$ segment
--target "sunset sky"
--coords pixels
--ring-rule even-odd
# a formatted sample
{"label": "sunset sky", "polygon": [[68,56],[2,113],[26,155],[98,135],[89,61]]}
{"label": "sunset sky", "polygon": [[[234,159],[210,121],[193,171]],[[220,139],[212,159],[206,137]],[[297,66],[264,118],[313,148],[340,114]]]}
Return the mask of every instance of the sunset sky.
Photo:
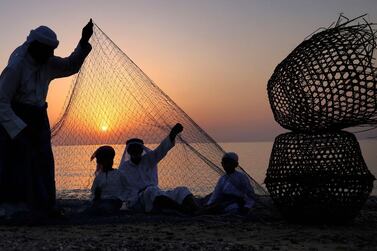
{"label": "sunset sky", "polygon": [[[169,1],[156,0],[152,1],[71,1],[21,1],[0,1],[0,27],[1,33],[0,68],[4,69],[11,51],[24,42],[30,30],[40,25],[47,25],[57,33],[60,44],[55,54],[61,56],[66,56],[74,49],[81,35],[81,30],[90,18],[166,93],[204,129],[218,141],[231,141],[270,140],[283,131],[273,118],[269,105],[266,90],[267,82],[277,64],[306,37],[319,27],[328,27],[342,13],[350,18],[369,13],[367,20],[377,22],[377,0],[242,0]],[[50,118],[53,124],[58,118],[67,95],[71,79],[64,79],[52,82],[48,99]]]}

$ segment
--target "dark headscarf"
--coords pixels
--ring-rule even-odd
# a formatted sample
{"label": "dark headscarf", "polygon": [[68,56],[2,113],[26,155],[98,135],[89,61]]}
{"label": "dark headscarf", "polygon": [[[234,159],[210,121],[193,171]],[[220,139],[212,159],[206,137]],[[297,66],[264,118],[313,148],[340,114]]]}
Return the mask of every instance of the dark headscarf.
{"label": "dark headscarf", "polygon": [[[105,170],[101,170],[105,172],[112,170],[113,162],[113,160],[115,156],[115,151],[113,147],[107,145],[99,147],[96,151],[95,151],[91,157],[91,159],[92,161],[95,157],[97,162],[97,163],[102,164],[104,169]],[[96,174],[98,171],[100,170],[96,170]]]}

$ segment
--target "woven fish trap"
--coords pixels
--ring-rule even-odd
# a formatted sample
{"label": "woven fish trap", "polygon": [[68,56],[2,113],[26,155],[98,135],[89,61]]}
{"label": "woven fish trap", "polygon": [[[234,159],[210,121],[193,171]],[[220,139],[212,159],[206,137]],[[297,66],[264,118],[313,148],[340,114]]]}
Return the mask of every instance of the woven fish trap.
{"label": "woven fish trap", "polygon": [[352,219],[357,215],[372,191],[374,178],[368,169],[362,156],[359,144],[353,134],[342,131],[310,134],[292,132],[280,135],[275,140],[265,181],[268,190],[276,205],[288,219],[296,221],[334,221],[341,222]]}
{"label": "woven fish trap", "polygon": [[[373,56],[376,46],[376,35],[375,26],[362,19],[358,19],[345,22],[339,19],[335,26],[316,33],[296,47],[276,68],[268,83],[268,91],[269,101],[276,121],[283,127],[292,131],[313,132],[329,129],[341,129],[361,125],[375,125],[377,116],[377,72]],[[361,21],[355,25],[355,21]]]}

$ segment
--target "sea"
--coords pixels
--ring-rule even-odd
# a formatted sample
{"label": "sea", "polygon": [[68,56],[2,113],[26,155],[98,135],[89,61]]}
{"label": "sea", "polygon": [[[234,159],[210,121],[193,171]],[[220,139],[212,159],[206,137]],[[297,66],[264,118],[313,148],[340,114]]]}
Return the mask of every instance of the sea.
{"label": "sea", "polygon": [[[240,160],[240,164],[249,175],[254,178],[257,182],[263,186],[265,177],[273,144],[273,142],[266,141],[262,142],[243,142],[223,143],[219,143],[225,151],[232,151],[238,153]],[[377,177],[377,140],[371,139],[373,140],[361,140],[359,141],[363,156],[368,167],[372,174]],[[85,184],[85,189],[77,189],[77,186],[73,187],[75,182],[70,182],[67,178],[65,173],[57,170],[56,175],[57,181],[61,180],[65,180],[64,185],[64,194],[57,192],[64,198],[87,198],[88,195],[90,184]],[[84,178],[85,182],[89,181],[88,176],[88,170],[77,168],[74,173],[69,179],[80,177]],[[377,184],[375,181],[372,195],[377,195]]]}

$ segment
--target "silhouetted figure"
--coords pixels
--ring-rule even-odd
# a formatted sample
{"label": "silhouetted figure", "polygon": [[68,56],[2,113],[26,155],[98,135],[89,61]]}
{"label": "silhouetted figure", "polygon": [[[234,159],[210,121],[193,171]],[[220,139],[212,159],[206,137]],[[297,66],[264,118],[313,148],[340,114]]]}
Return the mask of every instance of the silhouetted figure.
{"label": "silhouetted figure", "polygon": [[49,84],[54,79],[69,76],[78,72],[86,57],[91,50],[91,46],[88,42],[93,32],[93,24],[91,20],[83,29],[81,40],[72,54],[65,58],[54,56],[54,49],[57,48],[59,42],[55,33],[49,27],[41,26],[31,31],[26,41],[11,54],[8,64],[1,74],[0,83],[0,203],[9,203],[13,205],[21,204],[34,210],[53,212],[56,197],[54,173],[54,160],[51,145],[51,134],[47,111],[47,105],[46,100]]}
{"label": "silhouetted figure", "polygon": [[169,190],[161,190],[158,186],[158,173],[157,164],[165,157],[168,152],[174,145],[177,134],[183,131],[182,125],[178,123],[174,126],[169,134],[156,149],[151,150],[146,147],[141,139],[135,138],[131,139],[126,142],[126,148],[123,155],[119,169],[125,174],[126,184],[126,191],[125,195],[127,207],[132,210],[144,212],[150,212],[153,210],[171,209],[187,213],[193,212],[198,209],[193,196],[187,187],[179,187]]}
{"label": "silhouetted figure", "polygon": [[214,190],[207,203],[207,207],[202,210],[202,213],[236,213],[247,214],[255,203],[255,196],[253,188],[250,183],[249,179],[246,174],[238,171],[235,169],[239,166],[238,159],[238,155],[233,152],[225,153],[222,159],[222,165],[226,173],[219,180]]}
{"label": "silhouetted figure", "polygon": [[97,166],[96,171],[96,176],[93,182],[91,190],[92,194],[92,202],[93,200],[92,208],[95,211],[101,213],[112,213],[118,211],[121,207],[124,199],[123,194],[125,190],[125,180],[122,173],[117,169],[113,169],[113,162],[115,154],[114,149],[110,146],[102,146],[96,150],[92,156],[91,160],[96,159]]}

